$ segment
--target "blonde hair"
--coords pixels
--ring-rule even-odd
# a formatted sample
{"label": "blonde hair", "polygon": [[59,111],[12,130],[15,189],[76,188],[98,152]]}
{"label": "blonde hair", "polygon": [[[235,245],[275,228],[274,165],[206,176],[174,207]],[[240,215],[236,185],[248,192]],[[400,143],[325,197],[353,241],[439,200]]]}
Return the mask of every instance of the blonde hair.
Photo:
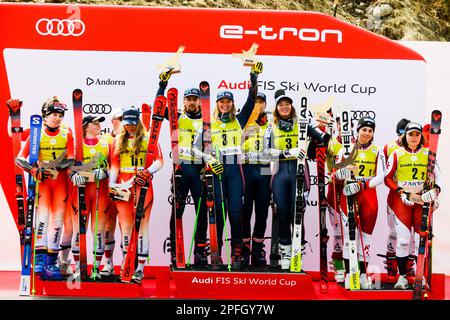
{"label": "blonde hair", "polygon": [[[232,102],[232,107],[229,113],[230,113],[230,120],[231,122],[235,120],[236,118],[236,109],[235,104],[236,103]],[[216,101],[216,106],[213,115],[213,119],[215,120],[219,120],[219,116],[220,112],[219,109],[218,104]]]}
{"label": "blonde hair", "polygon": [[[123,126],[121,131],[117,137],[118,144],[115,152],[121,154],[130,152],[128,150],[128,139],[130,138],[130,134],[128,132],[125,128],[125,126]],[[145,129],[140,119],[137,126],[137,128],[136,135],[135,135],[132,153],[133,154],[137,156],[142,150],[141,149],[142,142],[145,134]]]}

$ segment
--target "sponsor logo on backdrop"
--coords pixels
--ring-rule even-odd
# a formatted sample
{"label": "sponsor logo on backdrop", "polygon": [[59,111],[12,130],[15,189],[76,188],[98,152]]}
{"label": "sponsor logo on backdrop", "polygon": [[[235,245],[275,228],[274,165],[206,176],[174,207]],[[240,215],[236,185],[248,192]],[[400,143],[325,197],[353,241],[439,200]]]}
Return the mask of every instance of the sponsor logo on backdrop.
{"label": "sponsor logo on backdrop", "polygon": [[43,36],[72,36],[76,37],[80,36],[84,33],[86,28],[84,22],[79,19],[55,19],[57,18],[50,19],[46,18],[42,18],[37,21],[35,26],[37,33]]}
{"label": "sponsor logo on backdrop", "polygon": [[352,119],[351,119],[352,121],[361,119],[361,118],[365,117],[369,117],[373,119],[377,118],[376,117],[376,115],[375,111],[369,110],[351,110]]}
{"label": "sponsor logo on backdrop", "polygon": [[107,104],[84,104],[83,107],[83,113],[88,114],[107,114],[111,113],[112,109],[111,105]]}
{"label": "sponsor logo on backdrop", "polygon": [[115,80],[108,78],[109,79],[104,79],[87,77],[86,80],[86,85],[89,86],[93,85],[96,86],[125,86],[126,84],[127,83],[123,80]]}
{"label": "sponsor logo on backdrop", "polygon": [[259,37],[263,40],[267,40],[271,41],[276,40],[292,40],[293,38],[297,38],[301,41],[312,42],[319,42],[326,43],[324,42],[343,43],[343,34],[341,30],[333,29],[325,29],[321,30],[313,28],[306,28],[286,27],[274,28],[266,25],[262,25],[256,29],[247,29],[243,26],[239,25],[220,25],[220,38],[227,39],[242,39],[249,35]]}

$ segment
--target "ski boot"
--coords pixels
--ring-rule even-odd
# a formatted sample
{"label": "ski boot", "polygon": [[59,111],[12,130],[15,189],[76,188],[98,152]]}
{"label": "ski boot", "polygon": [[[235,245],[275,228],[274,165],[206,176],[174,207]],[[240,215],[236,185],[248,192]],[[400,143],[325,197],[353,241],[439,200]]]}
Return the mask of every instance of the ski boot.
{"label": "ski boot", "polygon": [[384,268],[387,272],[387,282],[392,284],[396,283],[397,274],[398,268],[396,253],[386,252],[386,255],[384,255],[378,254],[377,256],[385,258],[386,259],[382,262],[385,264]]}
{"label": "ski boot", "polygon": [[47,253],[37,253],[35,256],[35,264],[34,269],[35,273],[41,273],[43,272],[47,262]]}
{"label": "ski boot", "polygon": [[114,265],[112,261],[112,259],[109,263],[108,259],[106,263],[100,272],[100,275],[106,277],[113,276],[114,274]]}
{"label": "ski boot", "polygon": [[163,253],[170,252],[170,258],[171,266],[174,268],[176,268],[176,254],[175,239],[166,238],[163,247]]}
{"label": "ski boot", "polygon": [[242,244],[232,244],[231,263],[231,267],[233,271],[237,271],[241,270],[242,266],[242,255],[243,253]]}
{"label": "ski boot", "polygon": [[66,261],[63,261],[59,255],[57,264],[59,265],[61,272],[64,277],[67,277],[73,274],[73,273],[70,260]]}
{"label": "ski boot", "polygon": [[137,270],[132,276],[132,282],[139,284],[141,284],[144,277],[144,275],[143,271],[139,270]]}
{"label": "ski boot", "polygon": [[332,256],[332,263],[335,274],[335,279],[336,283],[343,283],[345,279],[345,270],[344,263],[342,255],[342,252],[333,252],[331,258]]}
{"label": "ski boot", "polygon": [[413,284],[415,281],[415,267],[414,269],[415,261],[416,257],[412,255],[409,255],[406,267],[406,277],[408,281],[409,284]]}
{"label": "ski boot", "polygon": [[247,241],[243,241],[242,246],[242,267],[246,267],[249,266],[250,262],[250,242],[249,240]]}
{"label": "ski boot", "polygon": [[92,270],[92,271],[89,277],[90,279],[95,281],[96,280],[101,280],[101,273],[97,271]]}
{"label": "ski boot", "polygon": [[400,275],[398,278],[398,279],[394,286],[394,289],[398,289],[405,290],[409,289],[409,286],[408,281],[406,275]]}
{"label": "ski boot", "polygon": [[254,266],[266,266],[267,264],[266,257],[266,253],[264,249],[265,245],[264,242],[258,242],[254,240],[252,242],[251,260],[251,264]]}
{"label": "ski boot", "polygon": [[292,245],[284,245],[280,244],[279,247],[280,254],[281,258],[280,262],[282,271],[283,270],[290,270]]}
{"label": "ski boot", "polygon": [[47,261],[47,265],[44,269],[43,273],[42,274],[42,279],[47,280],[63,280],[63,276],[60,268],[58,264],[57,263],[57,256],[55,255],[48,255]]}
{"label": "ski boot", "polygon": [[370,276],[368,276],[364,273],[363,272],[360,276],[360,288],[364,290],[368,290],[373,289],[373,284]]}
{"label": "ski boot", "polygon": [[209,245],[210,244],[205,241],[199,241],[195,244],[194,253],[194,265],[197,267],[204,268],[208,266],[208,261],[207,257],[209,254]]}

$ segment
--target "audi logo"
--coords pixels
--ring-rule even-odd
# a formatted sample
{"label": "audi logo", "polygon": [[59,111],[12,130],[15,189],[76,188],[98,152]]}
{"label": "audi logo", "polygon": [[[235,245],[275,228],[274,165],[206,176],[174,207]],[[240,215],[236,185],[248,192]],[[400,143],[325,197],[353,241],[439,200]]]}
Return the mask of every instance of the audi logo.
{"label": "audi logo", "polygon": [[111,105],[107,104],[86,104],[84,105],[83,106],[83,112],[86,114],[107,114],[111,113],[112,109]]}
{"label": "audi logo", "polygon": [[361,110],[353,110],[351,111],[352,117],[352,121],[354,120],[358,120],[364,117],[369,117],[373,119],[375,119],[376,115],[377,114],[373,111]]}
{"label": "audi logo", "polygon": [[85,26],[84,22],[78,19],[54,19],[42,18],[36,22],[36,29],[37,33],[43,36],[73,36],[77,37],[82,35],[85,30]]}
{"label": "audi logo", "polygon": [[[310,185],[318,185],[318,177],[313,175],[310,175]],[[329,183],[330,177],[326,176],[324,178],[325,181],[325,185],[328,185]]]}

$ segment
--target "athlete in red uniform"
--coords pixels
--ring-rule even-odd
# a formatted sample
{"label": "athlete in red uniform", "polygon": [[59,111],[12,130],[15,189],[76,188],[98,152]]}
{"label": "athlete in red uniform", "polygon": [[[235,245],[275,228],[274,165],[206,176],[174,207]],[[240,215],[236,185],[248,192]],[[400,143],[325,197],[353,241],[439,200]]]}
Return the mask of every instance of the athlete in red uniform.
{"label": "athlete in red uniform", "polygon": [[[98,270],[104,250],[104,237],[107,211],[111,201],[108,195],[108,184],[107,180],[108,176],[108,167],[109,145],[107,141],[99,135],[101,128],[100,123],[104,121],[105,117],[89,116],[83,117],[83,165],[78,167],[72,167],[70,178],[74,186],[85,186],[85,198],[87,214],[91,216],[91,228],[93,236],[93,246],[95,263],[95,267],[91,274],[91,279],[99,278]],[[74,232],[72,242],[72,252],[77,265],[77,275],[79,272],[79,234]],[[79,230],[78,207],[78,197],[72,197],[73,226],[74,230]]]}
{"label": "athlete in red uniform", "polygon": [[[372,283],[370,277],[366,277],[366,264],[369,260],[369,255],[371,240],[377,217],[378,209],[376,186],[384,182],[385,165],[384,156],[377,146],[373,145],[373,139],[375,127],[375,121],[369,117],[365,117],[358,120],[357,131],[357,142],[361,145],[351,166],[337,170],[335,175],[338,180],[345,180],[343,191],[344,196],[356,195],[356,199],[355,212],[357,216],[357,224],[358,228],[357,239],[359,255],[360,284],[362,289],[372,289]],[[347,213],[347,201],[346,197],[341,197],[341,207],[344,213],[343,219],[344,233],[344,247],[347,249],[343,251],[344,260],[347,272],[349,269],[349,243],[348,234],[349,236]],[[345,286],[349,289],[349,273],[347,273],[345,280]],[[338,163],[343,159],[343,148],[338,156]]]}
{"label": "athlete in red uniform", "polygon": [[[391,190],[390,190],[387,197],[387,219],[389,230],[387,241],[387,250],[385,256],[379,255],[386,259],[384,263],[386,264],[385,268],[387,271],[387,282],[392,283],[396,283],[397,267],[396,252],[397,236],[395,228],[394,214],[392,210],[392,204],[393,200],[396,196],[396,192]],[[404,118],[397,123],[396,131],[398,138],[390,143],[383,145],[383,151],[386,161],[392,153],[397,149],[402,148],[401,144],[401,140],[404,134],[406,125],[411,121]],[[408,263],[414,263],[414,260]],[[408,270],[412,270],[413,264],[410,269]],[[414,248],[414,244],[410,247]],[[411,253],[410,257],[414,257]]]}
{"label": "athlete in red uniform", "polygon": [[122,233],[122,243],[124,255],[126,254],[134,224],[134,217],[137,187],[145,185],[149,180],[150,184],[145,199],[144,212],[138,236],[138,244],[137,248],[138,258],[138,265],[132,277],[133,282],[140,283],[144,276],[144,267],[149,248],[148,229],[148,225],[151,209],[153,202],[153,190],[151,182],[152,175],[163,167],[163,159],[160,146],[155,154],[154,162],[148,167],[144,167],[144,163],[147,156],[147,149],[149,137],[149,133],[145,131],[142,123],[139,118],[139,110],[132,107],[123,111],[123,130],[115,139],[114,144],[109,186],[110,188],[110,195],[113,200],[118,200],[117,196],[116,189],[124,189],[119,185],[123,183],[131,182],[131,195],[128,201],[117,201],[116,204],[118,211],[119,222]]}
{"label": "athlete in red uniform", "polygon": [[[436,210],[436,200],[440,192],[441,178],[439,167],[437,163],[434,172],[435,180],[432,188],[424,193],[424,185],[426,181],[429,148],[423,147],[425,140],[422,134],[422,125],[412,122],[405,127],[405,135],[401,140],[403,148],[395,150],[388,159],[385,183],[397,196],[393,198],[392,207],[397,237],[397,243],[396,252],[398,265],[399,277],[394,287],[397,289],[408,289],[407,267],[408,257],[410,253],[410,247],[411,237],[414,237],[415,247],[415,256],[417,256],[419,239],[418,233],[420,229],[423,203],[433,203]],[[411,228],[414,228],[414,233],[411,232]]]}
{"label": "athlete in red uniform", "polygon": [[70,130],[61,124],[66,110],[66,105],[60,102],[56,96],[43,103],[42,112],[44,126],[41,135],[38,165],[31,167],[25,160],[29,154],[30,142],[28,138],[16,161],[23,169],[31,173],[38,183],[37,184],[37,231],[35,273],[43,273],[43,277],[58,279],[62,277],[57,261],[61,235],[68,197],[68,183],[67,168],[74,164],[74,140]]}

